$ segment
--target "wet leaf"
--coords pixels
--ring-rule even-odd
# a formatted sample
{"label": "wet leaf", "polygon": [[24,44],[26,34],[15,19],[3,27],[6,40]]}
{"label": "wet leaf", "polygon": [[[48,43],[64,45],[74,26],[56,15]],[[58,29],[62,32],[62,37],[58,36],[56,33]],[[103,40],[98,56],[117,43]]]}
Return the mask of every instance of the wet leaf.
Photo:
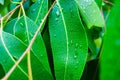
{"label": "wet leaf", "polygon": [[104,25],[104,20],[100,11],[99,8],[94,0],[75,0],[75,1],[79,8],[80,12],[80,13],[82,16],[84,21],[89,29],[94,26],[99,27],[103,27]]}
{"label": "wet leaf", "polygon": [[49,22],[49,28],[51,44],[53,55],[54,64],[55,76],[57,80],[79,80],[83,72],[87,57],[87,51],[88,45],[85,31],[78,14],[79,12],[76,5],[75,4],[73,0],[57,0],[57,2],[52,11],[50,15]]}
{"label": "wet leaf", "polygon": [[[20,40],[16,37],[8,33],[2,31],[1,35],[0,36],[0,53],[1,51],[0,55],[1,59],[0,57],[0,65],[1,63],[3,67],[6,73],[10,70],[10,69],[15,63],[15,61],[19,59],[19,58],[25,50],[27,48],[25,44]],[[49,73],[45,68],[43,64],[41,63],[37,57],[33,52],[32,50],[30,54],[31,55],[30,60],[31,58],[31,62],[33,77],[33,79],[37,80],[39,79],[48,80],[48,79],[52,80],[52,77]],[[21,80],[27,79],[27,59],[26,55],[20,64],[19,64],[20,66],[16,68],[14,72],[12,74],[9,79],[15,79],[17,75],[17,79],[15,80],[18,80],[23,79]]]}
{"label": "wet leaf", "polygon": [[[34,23],[38,25],[39,26],[42,21],[42,20],[45,16],[48,10],[48,0],[36,0],[36,2],[28,9],[27,16],[34,21]],[[44,27],[44,25],[43,25],[40,31],[42,31]]]}

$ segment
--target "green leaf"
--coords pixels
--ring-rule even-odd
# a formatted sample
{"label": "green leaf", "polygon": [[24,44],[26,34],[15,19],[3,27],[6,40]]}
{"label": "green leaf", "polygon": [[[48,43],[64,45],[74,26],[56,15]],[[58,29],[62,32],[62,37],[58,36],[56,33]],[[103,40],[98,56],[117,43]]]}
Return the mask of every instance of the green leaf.
{"label": "green leaf", "polygon": [[[20,57],[27,47],[26,48],[25,44],[16,37],[8,33],[4,32],[3,31],[0,35],[0,53],[1,51],[0,56],[0,65],[1,63],[6,73],[10,70],[10,68],[14,65],[15,61],[16,60]],[[30,57],[31,61],[31,65],[32,69],[33,79],[37,80],[39,79],[46,80],[50,79],[48,80],[52,80],[52,77],[42,64],[37,57],[33,52],[32,50],[30,54],[31,55]],[[15,70],[12,74],[9,79],[12,80],[14,79],[19,80],[25,80],[27,79],[27,75],[24,74],[27,73],[27,58],[25,55],[25,57],[20,64],[20,67],[15,69]],[[16,77],[17,75],[17,79]]]}
{"label": "green leaf", "polygon": [[55,6],[53,8],[50,15],[49,20],[49,28],[51,44],[53,54],[54,66],[56,80],[79,80],[81,76],[84,69],[85,64],[86,62],[88,49],[88,45],[85,30],[83,26],[79,17],[79,12],[75,3],[73,0],[57,0],[57,2]]}
{"label": "green leaf", "polygon": [[[5,71],[6,74],[14,64],[15,62],[15,61],[13,57],[17,57],[16,56],[12,56],[15,55],[20,56],[23,51],[25,50],[25,46],[23,45],[18,45],[23,43],[19,41],[16,37],[9,34],[1,31],[0,34],[0,63],[3,67],[3,68]],[[12,75],[17,75],[17,78],[20,79],[26,79],[27,77],[25,74],[28,72],[24,71],[23,70],[20,66],[19,68],[16,68],[16,69],[11,76],[11,78],[15,79],[14,78],[16,77]]]}
{"label": "green leaf", "polygon": [[79,9],[84,21],[89,29],[94,26],[99,27],[103,27],[104,25],[104,20],[100,11],[99,8],[94,0],[75,0],[76,4],[78,5]]}
{"label": "green leaf", "polygon": [[[28,45],[33,37],[33,36],[35,33],[37,29],[37,25],[35,25],[33,21],[26,17],[23,16],[20,18],[19,19],[14,27],[14,32],[15,36],[16,36],[20,39],[27,45]],[[46,49],[41,35],[40,32],[34,42],[32,49],[36,56],[39,60],[44,66],[49,73],[51,73],[48,61]]]}
{"label": "green leaf", "polygon": [[0,4],[4,5],[4,0],[0,0]]}
{"label": "green leaf", "polygon": [[4,9],[4,8],[8,6],[10,4],[10,0],[5,0],[4,3],[4,5],[1,5],[0,3],[0,14]]}
{"label": "green leaf", "polygon": [[16,18],[8,22],[4,28],[4,31],[9,33],[12,34],[13,34],[13,29],[16,24],[16,23],[18,19],[19,18]]}
{"label": "green leaf", "polygon": [[95,0],[95,1],[101,10],[102,6],[102,0]]}
{"label": "green leaf", "polygon": [[[42,20],[45,16],[48,10],[48,0],[36,0],[36,2],[28,9],[27,16],[34,21],[34,23],[38,25],[39,26]],[[42,31],[44,27],[44,25],[43,25],[40,31]]]}
{"label": "green leaf", "polygon": [[115,5],[112,9],[110,13],[106,22],[106,32],[104,40],[103,47],[104,47],[103,50],[101,58],[101,80],[105,80],[107,76],[107,79],[110,80],[119,80],[120,78],[119,74],[120,70],[120,59],[119,57],[120,53],[119,55],[120,51],[120,37],[119,32],[120,34],[119,30],[120,32],[120,23],[119,25],[120,21],[120,17],[119,13],[120,15],[120,10],[119,5],[120,7],[119,3],[120,4],[119,0],[116,0],[116,3],[113,5]]}

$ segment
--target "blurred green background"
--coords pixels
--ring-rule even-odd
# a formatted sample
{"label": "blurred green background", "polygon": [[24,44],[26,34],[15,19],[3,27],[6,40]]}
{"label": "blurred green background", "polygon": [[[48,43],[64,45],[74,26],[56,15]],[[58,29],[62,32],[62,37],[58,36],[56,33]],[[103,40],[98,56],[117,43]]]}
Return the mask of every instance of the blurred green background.
{"label": "blurred green background", "polygon": [[110,2],[106,3],[108,2],[104,3],[102,3],[103,7],[103,10],[106,22],[106,27],[104,39],[102,53],[101,51],[100,64],[101,62],[100,66],[101,64],[100,68],[101,66],[100,71],[100,80],[120,80],[120,0],[106,0]]}

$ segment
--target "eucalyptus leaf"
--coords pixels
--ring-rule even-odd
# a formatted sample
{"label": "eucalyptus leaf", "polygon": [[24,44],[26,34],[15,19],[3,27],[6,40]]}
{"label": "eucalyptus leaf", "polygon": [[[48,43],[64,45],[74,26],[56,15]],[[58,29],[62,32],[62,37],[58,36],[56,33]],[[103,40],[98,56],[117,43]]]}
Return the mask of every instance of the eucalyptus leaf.
{"label": "eucalyptus leaf", "polygon": [[99,9],[99,8],[94,0],[74,0],[78,6],[81,14],[83,18],[84,21],[89,29],[94,26],[99,27],[103,27],[104,25],[104,20],[102,15]]}
{"label": "eucalyptus leaf", "polygon": [[[0,57],[0,65],[1,63],[3,67],[6,73],[7,73],[14,64],[16,59],[17,61],[19,58],[25,50],[27,48],[25,44],[20,40],[16,37],[8,33],[2,31],[1,35],[0,36],[0,53],[1,51],[0,55],[1,59]],[[32,69],[33,79],[37,80],[39,79],[46,80],[50,79],[48,80],[52,80],[52,76],[50,75],[48,71],[46,71],[46,70],[42,64],[33,52],[31,51],[30,55],[31,55],[30,57],[31,61],[31,65]],[[9,79],[12,80],[12,79],[21,80],[19,79],[24,80],[28,79],[27,78],[27,56],[24,57],[24,58],[19,65],[20,65],[20,67],[15,69],[15,70],[12,74]],[[17,75],[17,79],[16,77]]]}
{"label": "eucalyptus leaf", "polygon": [[[22,55],[21,54],[25,49],[26,48],[22,45],[18,45],[21,43],[16,37],[2,31],[1,33],[0,31],[0,64],[2,65],[5,72],[6,74],[10,69],[13,65],[14,65],[15,61],[13,57],[16,57],[12,55],[16,54],[18,56]],[[11,78],[15,79],[13,78],[17,77],[13,75],[17,75],[18,79],[27,79],[27,75],[24,74],[28,74],[26,73],[28,72],[24,71],[23,70],[20,66],[18,69],[17,67],[11,76]],[[22,48],[19,48],[20,47]]]}
{"label": "eucalyptus leaf", "polygon": [[[38,25],[39,26],[42,21],[42,20],[45,16],[48,10],[48,0],[36,0],[36,2],[29,8],[27,12],[27,16],[34,21],[34,23]],[[43,25],[40,31],[42,31],[44,27],[44,25]]]}
{"label": "eucalyptus leaf", "polygon": [[18,19],[19,18],[14,18],[16,19],[13,19],[7,23],[5,27],[4,26],[4,31],[9,33],[12,34],[13,34],[13,29],[16,24],[16,23]]}
{"label": "eucalyptus leaf", "polygon": [[52,50],[54,63],[54,67],[56,80],[79,80],[81,76],[84,69],[84,67],[86,62],[88,49],[88,45],[86,36],[87,36],[84,28],[79,17],[79,12],[75,3],[73,0],[57,0],[57,2],[55,6],[53,8],[49,17],[49,26],[50,38]]}
{"label": "eucalyptus leaf", "polygon": [[[23,16],[20,18],[19,19],[14,27],[14,32],[15,36],[16,36],[20,39],[27,45],[29,44],[35,33],[37,29],[37,25],[33,24],[35,23],[27,17],[25,16]],[[32,49],[36,56],[40,61],[41,63],[42,61],[42,63],[48,72],[51,73],[50,71],[50,67],[49,66],[47,54],[46,50],[42,37],[40,33],[39,33],[35,40],[33,44]]]}

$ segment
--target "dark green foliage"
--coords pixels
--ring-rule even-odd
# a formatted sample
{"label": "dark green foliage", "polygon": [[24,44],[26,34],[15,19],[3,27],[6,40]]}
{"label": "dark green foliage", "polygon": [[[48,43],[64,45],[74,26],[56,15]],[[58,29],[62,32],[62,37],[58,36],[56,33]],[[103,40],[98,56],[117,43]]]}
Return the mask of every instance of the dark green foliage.
{"label": "dark green foliage", "polygon": [[[109,1],[103,0],[64,0],[50,0],[10,0],[0,0],[0,80],[6,75],[22,56],[27,49],[28,51],[17,66],[12,72],[8,78],[8,80],[28,80],[26,79],[33,80],[90,80],[106,80],[106,75],[108,80],[119,80],[119,60],[117,55],[119,55],[120,40],[119,31],[120,29],[118,24],[120,20],[118,15],[120,14],[119,4],[120,4],[119,0],[107,0]],[[35,38],[35,34],[39,28],[39,30]],[[21,6],[14,10],[19,4]],[[52,8],[51,5],[55,2],[54,6]],[[99,56],[103,53],[102,58]],[[115,67],[110,67],[115,64]],[[53,9],[49,11],[50,7]],[[115,61],[112,60],[113,57]],[[28,46],[33,45],[30,47]],[[20,2],[23,1],[23,3]],[[103,51],[101,49],[103,48]],[[98,59],[101,58],[101,62],[100,59]],[[32,75],[29,74],[32,73]],[[110,73],[110,75],[107,74]],[[30,65],[29,63],[30,60]],[[103,43],[103,47],[102,46]]]}

